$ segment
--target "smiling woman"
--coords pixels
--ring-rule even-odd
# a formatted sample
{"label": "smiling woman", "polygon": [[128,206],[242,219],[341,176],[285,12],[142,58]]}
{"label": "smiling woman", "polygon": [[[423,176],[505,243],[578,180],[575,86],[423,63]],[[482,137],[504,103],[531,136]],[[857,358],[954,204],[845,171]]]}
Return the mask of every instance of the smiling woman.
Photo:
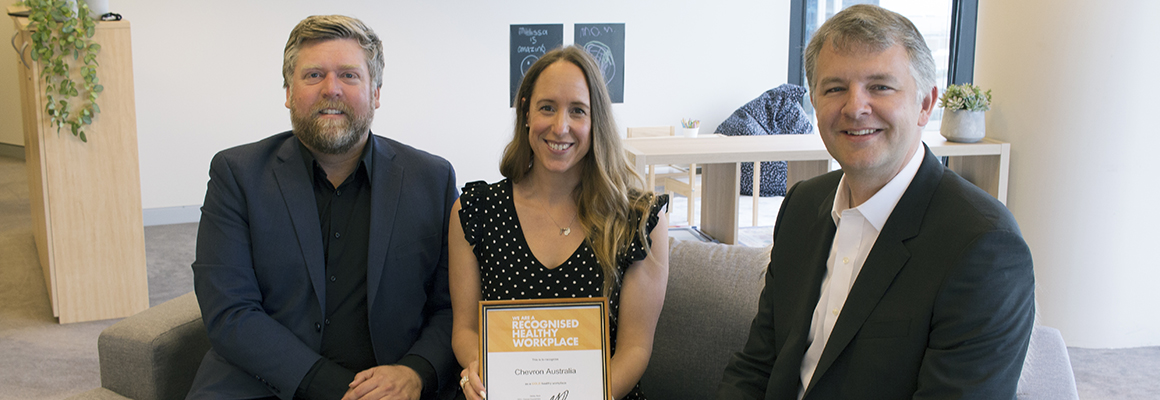
{"label": "smiling woman", "polygon": [[463,368],[463,397],[474,400],[484,397],[485,389],[480,379],[478,301],[576,297],[609,297],[611,391],[616,399],[643,399],[638,384],[651,355],[653,335],[663,302],[668,271],[667,219],[661,211],[668,199],[642,189],[643,182],[626,161],[611,110],[611,102],[597,63],[583,49],[572,46],[548,52],[529,68],[516,94],[516,128],[499,167],[506,179],[494,184],[470,182],[454,207],[448,237],[450,285],[454,313],[453,348]]}
{"label": "smiling woman", "polygon": [[542,73],[530,100],[531,105],[528,115],[528,138],[534,158],[531,168],[542,170],[538,173],[564,174],[566,180],[578,182],[583,168],[578,166],[589,150],[591,121],[589,99],[589,94],[582,70],[574,64],[563,62],[556,62],[547,67]]}

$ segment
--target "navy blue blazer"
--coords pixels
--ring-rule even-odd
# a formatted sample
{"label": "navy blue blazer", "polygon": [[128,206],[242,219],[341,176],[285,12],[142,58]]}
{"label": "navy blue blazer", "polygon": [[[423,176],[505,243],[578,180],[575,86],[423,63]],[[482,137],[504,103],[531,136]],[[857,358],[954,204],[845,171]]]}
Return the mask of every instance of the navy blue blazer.
{"label": "navy blue blazer", "polygon": [[[288,131],[265,139],[219,152],[211,162],[209,182],[198,232],[194,271],[195,289],[212,347],[202,361],[188,398],[242,398],[275,396],[291,400],[302,378],[319,358],[325,306],[323,244],[313,188],[296,138]],[[371,178],[371,221],[367,276],[367,299],[370,329],[376,360],[382,365],[394,363],[407,354],[417,354],[430,362],[439,374],[439,387],[454,377],[458,367],[450,346],[452,317],[448,287],[447,232],[451,207],[458,195],[453,168],[446,160],[392,140],[370,134],[374,144]]]}
{"label": "navy blue blazer", "polygon": [[[1031,254],[1010,212],[997,200],[941,165],[927,148],[920,168],[883,227],[856,280],[820,359],[803,399],[1013,399],[1034,319],[1034,280]],[[720,399],[796,399],[800,382],[800,369],[831,246],[836,230],[831,214],[841,170],[797,184],[785,197],[774,233],[775,239],[765,284],[747,344],[728,364],[716,398]]]}

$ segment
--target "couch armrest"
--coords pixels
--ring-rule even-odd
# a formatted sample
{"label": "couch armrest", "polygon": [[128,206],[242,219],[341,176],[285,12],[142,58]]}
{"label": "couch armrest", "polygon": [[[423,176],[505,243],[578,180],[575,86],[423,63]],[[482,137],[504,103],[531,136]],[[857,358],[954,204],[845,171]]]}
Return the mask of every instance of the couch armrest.
{"label": "couch armrest", "polygon": [[1017,388],[1017,396],[1018,400],[1057,399],[1079,399],[1073,371],[1067,349],[1061,333],[1057,329],[1045,326],[1038,325],[1033,328],[1028,349]]}
{"label": "couch armrest", "polygon": [[164,399],[180,399],[185,397],[202,359],[211,346],[203,323],[195,294],[191,292],[124,319],[105,329],[99,336],[98,346],[102,387],[127,397],[139,400]]}

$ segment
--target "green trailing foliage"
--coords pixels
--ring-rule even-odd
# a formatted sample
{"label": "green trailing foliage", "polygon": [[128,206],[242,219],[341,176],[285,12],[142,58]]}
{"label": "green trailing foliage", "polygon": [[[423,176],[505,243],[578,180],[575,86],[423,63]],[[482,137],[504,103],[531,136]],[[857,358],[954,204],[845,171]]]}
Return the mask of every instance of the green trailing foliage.
{"label": "green trailing foliage", "polygon": [[980,87],[967,83],[960,85],[950,85],[938,100],[938,106],[950,111],[962,110],[973,111],[986,111],[991,109],[991,90],[984,91]]}
{"label": "green trailing foliage", "polygon": [[[23,0],[23,4],[29,7],[29,30],[31,34],[32,48],[31,57],[43,66],[40,75],[44,82],[47,100],[45,110],[58,132],[67,125],[73,134],[83,142],[87,142],[84,126],[92,124],[92,120],[100,110],[97,104],[97,98],[104,89],[97,77],[97,56],[101,46],[91,40],[95,33],[96,23],[84,2],[76,0],[78,9],[75,13],[69,0]],[[81,80],[74,80],[70,74],[71,62],[77,62]]]}

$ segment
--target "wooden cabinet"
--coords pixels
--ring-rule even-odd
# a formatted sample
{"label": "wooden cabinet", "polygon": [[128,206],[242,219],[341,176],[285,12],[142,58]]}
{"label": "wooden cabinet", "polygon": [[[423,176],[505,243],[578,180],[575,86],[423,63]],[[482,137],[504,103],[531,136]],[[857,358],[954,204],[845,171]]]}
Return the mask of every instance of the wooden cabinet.
{"label": "wooden cabinet", "polygon": [[85,127],[88,143],[83,143],[66,128],[58,131],[45,112],[44,81],[39,78],[40,67],[29,55],[31,45],[26,18],[13,17],[18,34],[14,44],[22,51],[19,69],[26,160],[35,240],[54,315],[63,323],[126,317],[149,307],[144,245],[132,64],[130,25],[128,21],[99,22],[93,39],[100,45],[98,78],[105,88],[98,101],[101,111],[90,126]]}

